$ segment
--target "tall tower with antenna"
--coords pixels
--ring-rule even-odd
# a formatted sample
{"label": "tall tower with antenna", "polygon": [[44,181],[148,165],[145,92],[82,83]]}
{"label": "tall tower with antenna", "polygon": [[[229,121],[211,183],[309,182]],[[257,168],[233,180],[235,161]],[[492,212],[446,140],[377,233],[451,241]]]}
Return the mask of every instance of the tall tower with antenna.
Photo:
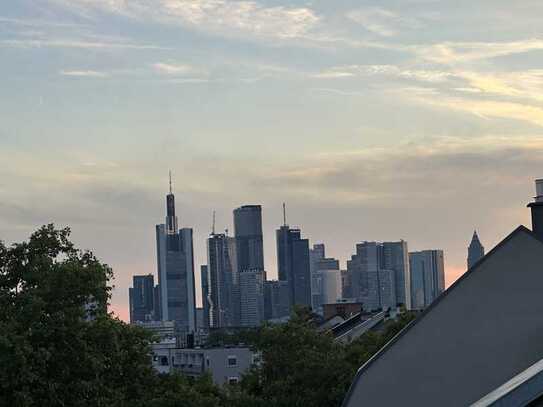
{"label": "tall tower with antenna", "polygon": [[196,317],[195,294],[193,254],[193,232],[191,228],[183,228],[179,229],[172,183],[172,175],[170,170],[169,175],[169,192],[166,197],[166,214],[165,223],[156,225],[157,259],[158,276],[160,297],[160,314],[163,321],[175,321],[176,329],[181,333],[190,333],[196,331]]}

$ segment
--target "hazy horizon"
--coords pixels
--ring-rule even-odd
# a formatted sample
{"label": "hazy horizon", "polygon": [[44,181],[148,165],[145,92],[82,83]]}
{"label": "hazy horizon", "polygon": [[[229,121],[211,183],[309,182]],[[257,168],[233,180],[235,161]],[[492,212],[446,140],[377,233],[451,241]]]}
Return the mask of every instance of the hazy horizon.
{"label": "hazy horizon", "polygon": [[217,231],[227,228],[233,233],[232,210],[244,204],[263,204],[264,252],[268,278],[276,278],[275,229],[282,224],[282,203],[286,201],[288,224],[299,227],[311,243],[326,243],[328,256],[339,258],[342,269],[359,241],[407,240],[410,250],[444,249],[448,284],[465,271],[468,244],[475,228],[487,251],[520,224],[531,226],[527,205],[534,195],[533,179],[542,177],[540,159],[543,148],[543,37],[540,26],[541,2],[529,0],[517,3],[498,0],[444,2],[429,0],[376,1],[190,0],[22,0],[0,4],[0,74],[3,82],[0,109],[0,239],[9,244],[24,240],[40,225],[52,222],[72,228],[74,241],[113,267],[116,277],[112,308],[126,320],[132,274],[156,273],[155,225],[164,221],[169,169],[173,172],[179,227],[194,227],[196,289],[200,303],[200,265],[206,263],[205,239],[210,234],[213,210],[217,211]]}

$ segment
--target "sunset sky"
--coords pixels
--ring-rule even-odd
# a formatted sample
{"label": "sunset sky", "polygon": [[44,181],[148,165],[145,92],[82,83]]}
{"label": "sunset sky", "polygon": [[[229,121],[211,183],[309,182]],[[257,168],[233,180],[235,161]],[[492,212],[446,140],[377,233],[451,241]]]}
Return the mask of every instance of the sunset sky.
{"label": "sunset sky", "polygon": [[347,0],[284,1],[168,0],[21,0],[0,2],[0,239],[9,244],[23,239],[45,222],[73,228],[73,240],[112,266],[116,274],[113,308],[123,319],[127,317],[128,291],[132,274],[156,273],[154,224],[163,222],[169,170],[173,172],[178,214],[182,227],[194,227],[197,292],[200,299],[199,265],[206,263],[205,240],[211,229],[212,211],[217,210],[217,229],[232,229],[232,209],[243,204],[263,204],[265,253],[268,277],[276,277],[275,229],[282,223],[281,203],[286,201],[289,224],[299,226],[312,243],[325,242],[328,255],[340,258],[342,269],[360,240],[408,240],[409,250],[443,248],[449,283],[465,271],[466,249],[475,228],[488,251],[519,224],[529,225],[529,213],[525,206],[534,194],[533,179],[542,177],[543,131],[543,3],[539,0],[436,1],[432,0],[363,1]]}

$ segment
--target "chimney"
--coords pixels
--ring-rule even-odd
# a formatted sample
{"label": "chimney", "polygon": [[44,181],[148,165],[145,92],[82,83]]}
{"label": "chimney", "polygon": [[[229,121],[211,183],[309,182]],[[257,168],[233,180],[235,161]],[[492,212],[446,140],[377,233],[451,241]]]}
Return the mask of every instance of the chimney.
{"label": "chimney", "polygon": [[527,205],[531,209],[532,219],[532,230],[539,238],[543,239],[543,179],[539,179],[535,181],[536,187],[536,194],[534,202]]}

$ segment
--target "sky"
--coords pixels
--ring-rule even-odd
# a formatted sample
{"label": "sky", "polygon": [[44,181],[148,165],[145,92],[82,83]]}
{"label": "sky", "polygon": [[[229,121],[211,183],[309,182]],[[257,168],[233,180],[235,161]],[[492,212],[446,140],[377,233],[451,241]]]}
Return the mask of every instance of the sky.
{"label": "sky", "polygon": [[163,223],[169,171],[172,170],[180,225],[194,228],[197,298],[200,303],[199,265],[206,263],[205,240],[211,230],[212,212],[217,211],[217,229],[232,229],[232,209],[244,204],[263,204],[265,265],[270,279],[276,277],[275,229],[282,223],[282,202],[286,202],[288,224],[299,227],[312,243],[325,242],[328,255],[340,259],[343,269],[357,241],[406,239],[410,250],[444,249],[447,280],[449,284],[466,270],[467,245],[475,228],[488,251],[519,224],[530,225],[527,204],[534,195],[533,179],[543,176],[541,161],[543,150],[543,2],[536,0],[437,1],[433,0],[325,0],[303,1],[261,0],[20,0],[0,2],[0,239],[8,244],[24,240],[39,226],[53,221],[58,227],[71,226],[73,240],[115,269],[112,309],[124,320],[128,314],[128,289],[133,274],[156,273],[154,224]]}

